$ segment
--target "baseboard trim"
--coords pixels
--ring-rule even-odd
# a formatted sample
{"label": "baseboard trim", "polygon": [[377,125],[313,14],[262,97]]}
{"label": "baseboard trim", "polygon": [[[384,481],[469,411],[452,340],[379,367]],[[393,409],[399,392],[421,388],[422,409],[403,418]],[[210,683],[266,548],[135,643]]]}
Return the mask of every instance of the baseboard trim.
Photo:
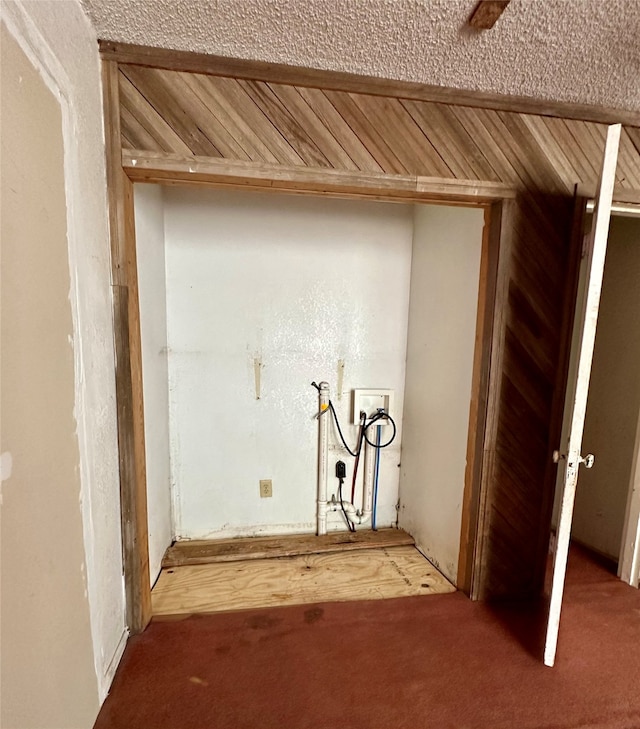
{"label": "baseboard trim", "polygon": [[101,677],[100,694],[100,702],[102,703],[106,697],[110,689],[114,676],[124,652],[129,635],[129,631],[125,628],[119,640],[115,650]]}

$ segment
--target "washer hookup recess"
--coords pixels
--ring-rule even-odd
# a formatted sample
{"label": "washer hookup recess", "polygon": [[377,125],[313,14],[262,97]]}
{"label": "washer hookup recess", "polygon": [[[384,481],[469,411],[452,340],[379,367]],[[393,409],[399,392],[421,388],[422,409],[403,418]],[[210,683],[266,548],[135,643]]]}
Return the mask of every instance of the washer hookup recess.
{"label": "washer hookup recess", "polygon": [[[361,412],[366,413],[367,423],[381,410],[388,414],[392,415],[393,406],[394,390],[374,388],[375,389],[354,389],[352,399],[352,424],[359,425],[361,421]],[[389,425],[389,421],[384,417],[376,421],[376,425],[385,426]]]}

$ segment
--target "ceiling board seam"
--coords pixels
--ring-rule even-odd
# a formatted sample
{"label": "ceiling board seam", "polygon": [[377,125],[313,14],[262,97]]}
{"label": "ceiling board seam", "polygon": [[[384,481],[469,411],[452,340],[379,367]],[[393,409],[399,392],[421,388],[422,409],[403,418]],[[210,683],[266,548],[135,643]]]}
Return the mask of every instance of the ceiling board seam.
{"label": "ceiling board seam", "polygon": [[[410,100],[401,100],[400,103],[430,142],[455,177],[471,178],[477,176],[477,172],[471,164],[466,161],[468,156],[459,139],[454,139],[441,130],[442,125],[442,118],[439,125],[434,123],[433,127],[428,127],[428,131],[433,137],[438,146],[433,143],[424,127],[429,125],[423,115],[428,114],[430,121],[435,115],[432,106],[423,107],[424,102],[420,104]],[[445,158],[442,151],[443,147],[447,154]]]}
{"label": "ceiling board seam", "polygon": [[[240,79],[217,76],[212,78],[214,85],[220,87],[220,94],[225,97],[231,91],[235,92],[243,105],[242,111],[246,113],[250,108],[256,114],[270,132],[271,142],[276,145],[274,149],[266,138],[262,141],[268,146],[281,164],[304,166],[304,161],[274,123],[255,101],[250,93],[243,87]],[[233,100],[229,99],[229,103],[233,104]]]}
{"label": "ceiling board seam", "polygon": [[[596,180],[600,174],[600,169],[599,164],[602,158],[602,150],[604,149],[606,137],[606,125],[590,123],[584,123],[583,126],[585,132],[592,140],[594,144],[594,160],[598,160],[595,164]],[[620,164],[616,165],[615,177],[616,183],[620,186],[622,179]],[[598,150],[597,155],[595,150]]]}
{"label": "ceiling board seam", "polygon": [[409,133],[415,132],[412,136],[419,142],[420,139],[424,139],[430,152],[430,156],[437,164],[442,165],[438,173],[442,176],[450,176],[454,178],[457,176],[441,155],[429,136],[413,118],[404,105],[402,99],[396,99],[399,111],[399,122],[405,127],[409,128]]}
{"label": "ceiling board seam", "polygon": [[[234,134],[234,127],[231,128],[221,120],[212,107],[204,98],[197,84],[196,74],[185,74],[179,73],[177,78],[181,79],[184,87],[189,89],[191,93],[199,102],[207,112],[217,123],[222,131],[223,136],[225,135],[232,139],[236,147],[241,150],[242,154],[237,156],[241,158],[244,157],[245,161],[254,161],[249,150],[237,139],[238,134]],[[235,159],[236,155],[229,155],[223,152],[223,158]],[[216,140],[210,139],[217,146],[221,146],[221,141],[216,136]],[[225,142],[225,146],[230,146]],[[206,135],[211,138],[209,134]]]}
{"label": "ceiling board seam", "polygon": [[[194,113],[195,109],[190,114],[192,121],[206,138],[221,152],[222,158],[229,159],[239,158],[245,161],[251,161],[251,157],[244,148],[220,120],[214,112],[204,101],[193,85],[192,75],[178,73],[176,77],[181,83],[181,91],[184,95],[183,101],[193,109],[194,103],[200,110],[204,110],[204,115],[199,114],[200,119],[208,122],[206,130],[200,121],[196,120]],[[212,124],[214,128],[210,130]]]}
{"label": "ceiling board seam", "polygon": [[469,163],[474,167],[476,176],[480,179],[492,179],[499,180],[499,176],[493,168],[479,146],[460,121],[455,113],[454,107],[443,104],[439,104],[431,102],[425,102],[426,106],[438,109],[444,124],[452,129],[459,138],[466,141],[469,152]]}
{"label": "ceiling board seam", "polygon": [[[294,104],[294,111],[298,112],[301,109],[305,121],[313,126],[318,133],[312,135],[308,128],[304,127],[305,132],[309,138],[326,158],[334,169],[346,168],[353,170],[359,169],[339,141],[300,94],[295,86],[291,86],[269,83],[268,87],[288,111],[290,101]],[[286,93],[287,88],[294,97],[295,101],[289,97],[282,98],[281,94]],[[324,142],[322,134],[332,141]],[[297,121],[299,117],[290,114]],[[344,160],[348,160],[348,164],[344,165]],[[323,129],[317,129],[318,125]],[[329,157],[335,157],[335,161]]]}
{"label": "ceiling board seam", "polygon": [[467,107],[454,108],[454,113],[473,138],[479,135],[484,142],[481,148],[488,162],[493,168],[501,181],[512,184],[521,189],[527,189],[528,185],[521,177],[512,162],[507,156],[487,126],[487,119],[489,114],[496,113],[485,110]]}
{"label": "ceiling board seam", "polygon": [[138,120],[127,108],[123,103],[120,108],[120,114],[121,134],[123,142],[123,146],[127,147],[126,141],[131,149],[139,148],[140,144],[136,144],[132,140],[136,139],[143,144],[145,149],[148,147],[155,151],[163,151],[162,145],[150,134],[146,130]]}
{"label": "ceiling board seam", "polygon": [[[380,104],[389,104],[393,101],[399,102],[395,100],[367,95],[349,93],[348,96],[362,115],[368,119],[376,130],[383,130],[387,133],[379,135],[405,174],[417,174],[419,170],[415,169],[415,157],[406,147],[412,146],[412,140],[408,140],[394,113],[385,112]],[[437,172],[433,171],[434,176],[440,176]],[[395,139],[396,144],[392,143],[391,139]]]}
{"label": "ceiling board seam", "polygon": [[277,163],[278,159],[262,141],[236,111],[231,104],[227,103],[223,94],[212,88],[207,84],[208,77],[198,74],[192,74],[194,83],[196,87],[195,91],[200,97],[211,112],[229,132],[243,149],[252,161],[260,161],[268,163]]}
{"label": "ceiling board seam", "polygon": [[546,178],[551,184],[545,183],[543,189],[567,195],[572,195],[577,181],[572,170],[570,170],[568,181],[564,179],[552,157],[552,142],[550,135],[543,138],[538,134],[535,128],[535,120],[541,118],[530,115],[518,115],[508,115],[512,126],[512,134],[518,148],[522,150],[525,158],[539,160],[534,167],[542,173],[546,173]]}
{"label": "ceiling board seam", "polygon": [[[407,175],[407,171],[397,158],[377,129],[355,103],[350,94],[323,88],[323,93],[338,112],[345,120],[350,127],[379,165],[385,174]],[[368,143],[362,137],[363,133],[367,137]],[[349,116],[348,120],[345,115]]]}
{"label": "ceiling board seam", "polygon": [[[165,151],[170,152],[192,154],[189,147],[139,91],[120,70],[118,77],[120,93],[120,103],[122,107],[128,108],[131,114],[136,117],[141,125],[161,146]],[[135,104],[145,106],[145,111],[138,115],[139,108],[135,108]],[[170,135],[171,139],[167,141],[165,134]]]}
{"label": "ceiling board seam", "polygon": [[[474,133],[472,133],[475,126],[480,124],[479,120],[467,119],[466,123],[462,120],[460,112],[464,117],[464,111],[474,111],[467,107],[446,107],[445,115],[451,114],[453,118],[470,140],[477,152],[478,156],[484,163],[491,172],[496,180],[504,182],[513,183],[515,177],[515,173],[512,169],[513,174],[501,173],[498,165],[494,164],[484,150],[484,147],[477,143]],[[508,167],[506,159],[503,154],[503,158]],[[505,172],[506,168],[502,171]]]}
{"label": "ceiling board seam", "polygon": [[[530,141],[520,131],[518,114],[505,117],[505,112],[495,112],[491,121],[500,138],[510,150],[524,180],[528,180],[526,186],[531,189],[558,192],[562,190],[563,185],[552,185],[551,191],[546,181],[552,179],[549,175],[547,170],[541,166],[529,164],[528,156],[525,152],[526,147],[530,147]],[[537,157],[540,162],[547,160],[540,149],[541,154]]]}
{"label": "ceiling board seam", "polygon": [[622,131],[620,145],[620,158],[619,163],[624,171],[626,168],[626,178],[627,186],[632,189],[636,189],[640,187],[640,157],[626,129],[623,128]]}
{"label": "ceiling board seam", "polygon": [[[151,91],[150,86],[150,80],[138,74],[138,81],[135,80],[136,73],[133,69],[133,78],[131,77],[132,71],[132,67],[127,67],[127,69],[122,71],[126,77],[148,103],[166,122],[178,137],[180,137],[190,150],[192,155],[203,154],[207,152],[199,152],[201,144],[183,124],[179,123],[177,114],[172,113],[169,119],[166,118],[167,110],[171,110],[175,104],[171,101],[163,104],[157,103],[150,98]],[[204,137],[215,153],[207,156],[216,156],[222,158],[222,154],[212,142],[206,136]],[[171,98],[171,94],[160,83],[159,87],[161,96]],[[182,127],[186,130],[184,135],[175,127]],[[193,119],[189,119],[195,128],[198,128]],[[191,142],[198,148],[194,150]]]}
{"label": "ceiling board seam", "polygon": [[128,147],[132,149],[134,148],[134,146],[130,139],[127,137],[125,132],[121,130],[121,137],[123,144],[124,147]]}
{"label": "ceiling board seam", "polygon": [[[411,168],[411,163],[408,164],[407,156],[401,153],[402,147],[393,144],[388,139],[392,134],[392,128],[393,116],[389,114],[389,118],[381,121],[378,117],[377,110],[372,104],[381,99],[383,103],[388,100],[381,97],[373,97],[361,94],[348,93],[347,96],[357,109],[360,114],[365,117],[378,134],[383,145],[388,149],[389,153],[397,162],[402,174],[416,174]],[[399,138],[400,134],[396,127],[395,130]]]}
{"label": "ceiling board seam", "polygon": [[[266,82],[239,81],[254,102],[270,120],[283,137],[294,149],[305,165],[316,165],[320,167],[333,167],[322,152],[318,148],[305,131],[271,90]],[[278,118],[270,118],[275,111]],[[290,140],[288,132],[292,136]]]}
{"label": "ceiling board seam", "polygon": [[[321,90],[295,86],[296,89],[312,108],[316,108],[318,114],[320,114],[325,126],[334,126],[334,119],[339,128],[339,137],[334,135],[346,150],[347,136],[350,142],[348,153],[360,171],[383,172],[381,167],[348,123]],[[317,102],[313,107],[310,96]]]}
{"label": "ceiling board seam", "polygon": [[636,129],[632,127],[625,127],[625,131],[628,135],[632,142],[640,158],[640,129]]}
{"label": "ceiling board seam", "polygon": [[579,180],[576,170],[545,124],[542,117],[536,117],[532,115],[521,115],[522,122],[532,136],[539,148],[546,147],[546,155],[549,160],[551,166],[555,171],[567,193],[571,194]]}
{"label": "ceiling board seam", "polygon": [[[549,130],[550,135],[554,137],[561,148],[570,150],[574,158],[574,168],[578,176],[578,180],[584,181],[593,179],[593,169],[583,149],[581,144],[578,144],[567,120],[547,118],[543,117],[546,129]],[[569,122],[572,124],[576,122]]]}

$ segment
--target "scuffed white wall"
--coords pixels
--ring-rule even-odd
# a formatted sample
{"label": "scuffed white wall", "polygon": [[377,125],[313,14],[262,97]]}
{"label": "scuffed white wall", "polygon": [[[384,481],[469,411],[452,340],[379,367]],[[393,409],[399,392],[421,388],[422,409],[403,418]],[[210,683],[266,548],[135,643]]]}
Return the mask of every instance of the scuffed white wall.
{"label": "scuffed white wall", "polygon": [[582,452],[595,454],[596,460],[592,470],[581,469],[576,494],[572,534],[578,541],[615,560],[619,557],[633,465],[636,432],[640,411],[640,243],[640,222],[636,219],[613,216],[611,221],[584,430]]}
{"label": "scuffed white wall", "polygon": [[[328,380],[343,427],[351,421],[351,389],[358,387],[389,387],[395,390],[395,417],[399,426],[398,441],[382,453],[378,525],[395,524],[400,477],[401,525],[415,536],[420,547],[452,580],[456,578],[474,348],[483,212],[477,209],[400,205],[243,192],[167,188],[163,190],[165,230],[171,471],[175,538],[183,539],[314,531],[317,445],[317,397],[310,380]],[[342,458],[348,465],[347,490],[353,465],[333,432],[330,459],[330,488],[335,461]],[[273,498],[259,498],[259,479],[273,480]],[[345,364],[341,400],[335,391],[341,361]],[[340,514],[330,514],[330,528],[344,528]],[[355,426],[344,427],[350,444],[356,439]],[[256,365],[259,371],[259,400],[256,385]]]}
{"label": "scuffed white wall", "polygon": [[94,654],[100,697],[105,696],[124,646],[125,633],[120,524],[119,487],[111,291],[100,71],[95,34],[77,0],[49,0],[17,2],[2,0],[2,20],[60,101],[62,112],[64,147],[64,172],[67,213],[69,267],[71,282],[69,294],[73,324],[73,342],[75,377],[75,413],[79,451],[80,492],[78,496],[84,531],[85,564],[68,564],[68,569],[85,570]]}
{"label": "scuffed white wall", "polygon": [[416,206],[407,352],[400,499],[399,526],[411,533],[422,552],[455,584],[457,574],[471,391],[481,250],[484,215],[482,209]]}
{"label": "scuffed white wall", "polygon": [[143,376],[149,551],[150,579],[153,586],[160,571],[162,558],[172,539],[169,451],[169,423],[165,251],[162,188],[158,185],[136,184],[134,190],[136,238]]}
{"label": "scuffed white wall", "polygon": [[[343,426],[350,422],[350,389],[357,387],[382,387],[396,390],[396,419],[401,425],[406,344],[413,217],[412,206],[267,194],[170,188],[164,190],[167,282],[172,484],[174,492],[175,536],[185,538],[315,531],[317,440],[317,395],[310,381],[328,380]],[[395,443],[382,454],[378,524],[388,526],[396,522],[400,431]],[[330,485],[338,484],[333,477],[335,460],[345,459],[350,477],[353,461],[336,445],[330,455]],[[273,480],[273,498],[259,498],[259,479]],[[335,394],[339,361],[345,362],[342,400]],[[260,362],[261,398],[256,400],[255,361]],[[332,514],[329,528],[344,528],[339,514]],[[355,425],[344,428],[350,443],[355,441]]]}

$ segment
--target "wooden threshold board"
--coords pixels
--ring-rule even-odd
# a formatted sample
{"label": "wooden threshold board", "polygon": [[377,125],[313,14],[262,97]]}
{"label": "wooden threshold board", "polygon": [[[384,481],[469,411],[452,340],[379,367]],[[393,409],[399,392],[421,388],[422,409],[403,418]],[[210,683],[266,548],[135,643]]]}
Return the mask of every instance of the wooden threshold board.
{"label": "wooden threshold board", "polygon": [[414,546],[400,546],[356,551],[301,555],[266,559],[184,566],[163,569],[152,593],[153,618],[302,604],[380,599],[449,593],[457,591]]}
{"label": "wooden threshold board", "polygon": [[334,532],[321,536],[307,534],[272,537],[259,537],[216,540],[199,540],[176,542],[166,550],[162,563],[162,568],[182,566],[290,556],[401,546],[411,546],[415,544],[414,539],[403,530],[392,528],[376,530],[367,530],[352,532]]}

